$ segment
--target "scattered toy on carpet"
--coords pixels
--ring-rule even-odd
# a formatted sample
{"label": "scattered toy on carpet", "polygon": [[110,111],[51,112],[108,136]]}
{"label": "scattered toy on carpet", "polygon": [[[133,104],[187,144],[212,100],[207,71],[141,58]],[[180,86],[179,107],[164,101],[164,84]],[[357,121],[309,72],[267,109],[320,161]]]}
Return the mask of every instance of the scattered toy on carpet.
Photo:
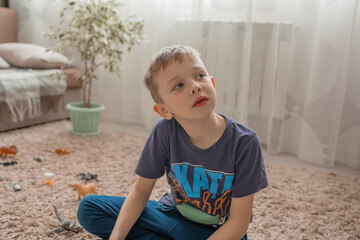
{"label": "scattered toy on carpet", "polygon": [[54,202],[52,201],[50,201],[54,208],[56,216],[57,217],[59,221],[61,226],[58,228],[53,229],[49,235],[49,238],[52,234],[57,233],[59,233],[65,230],[70,231],[77,233],[82,232],[83,230],[83,229],[76,221],[70,220],[65,219],[62,215],[60,215]]}
{"label": "scattered toy on carpet", "polygon": [[17,164],[17,161],[8,161],[6,162],[0,163],[1,164],[4,166],[14,165]]}
{"label": "scattered toy on carpet", "polygon": [[97,181],[95,182],[99,182],[98,178],[97,180],[98,175],[94,173],[89,173],[90,172],[86,173],[80,173],[75,176],[76,177],[80,177],[80,180],[84,180],[86,184],[88,181],[95,180]]}
{"label": "scattered toy on carpet", "polygon": [[51,186],[53,184],[53,180],[51,178],[49,181],[48,179],[45,183],[46,186]]}
{"label": "scattered toy on carpet", "polygon": [[80,182],[76,182],[76,183],[69,185],[78,192],[78,200],[81,200],[81,196],[84,197],[90,194],[98,194],[98,189],[95,185],[94,183],[86,184],[88,185],[82,185]]}
{"label": "scattered toy on carpet", "polygon": [[57,153],[58,155],[62,155],[69,154],[76,151],[72,150],[71,150],[64,148],[58,148],[54,150],[45,150],[45,151]]}
{"label": "scattered toy on carpet", "polygon": [[44,173],[45,178],[46,176],[46,180],[45,185],[49,186],[53,184],[53,178],[55,174],[51,172],[46,172],[44,168],[42,168],[42,169]]}
{"label": "scattered toy on carpet", "polygon": [[37,156],[39,157],[34,157],[33,159],[38,162],[42,162],[43,161],[43,157],[41,156]]}
{"label": "scattered toy on carpet", "polygon": [[19,185],[17,181],[14,182],[13,181],[10,185],[10,189],[11,188],[16,192],[21,190],[21,186]]}
{"label": "scattered toy on carpet", "polygon": [[5,160],[7,157],[7,155],[14,155],[14,157],[17,153],[17,147],[13,145],[9,147],[3,146],[0,148],[0,157],[4,158]]}

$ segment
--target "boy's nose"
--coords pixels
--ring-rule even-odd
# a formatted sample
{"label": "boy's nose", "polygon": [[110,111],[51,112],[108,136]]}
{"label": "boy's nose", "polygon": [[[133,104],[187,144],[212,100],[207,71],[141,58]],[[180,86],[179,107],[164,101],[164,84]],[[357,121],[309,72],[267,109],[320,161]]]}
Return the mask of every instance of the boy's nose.
{"label": "boy's nose", "polygon": [[197,92],[201,91],[202,89],[201,85],[195,82],[191,89],[191,94],[193,95]]}

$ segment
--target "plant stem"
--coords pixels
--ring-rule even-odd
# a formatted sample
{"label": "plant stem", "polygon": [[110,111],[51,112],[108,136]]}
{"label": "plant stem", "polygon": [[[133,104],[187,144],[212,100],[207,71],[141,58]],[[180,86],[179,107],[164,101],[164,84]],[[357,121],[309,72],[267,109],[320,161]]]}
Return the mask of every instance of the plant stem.
{"label": "plant stem", "polygon": [[[92,73],[89,79],[88,88],[88,97],[87,101],[88,99],[87,107],[90,107],[91,91],[92,87],[92,79],[93,81]],[[91,66],[91,68],[91,74],[93,71]]]}
{"label": "plant stem", "polygon": [[[86,82],[83,86],[83,99],[84,107],[88,107],[87,104],[87,93],[86,95],[87,91],[86,90],[88,86],[87,86]],[[85,55],[85,76],[87,76],[88,70],[87,59],[87,55]]]}

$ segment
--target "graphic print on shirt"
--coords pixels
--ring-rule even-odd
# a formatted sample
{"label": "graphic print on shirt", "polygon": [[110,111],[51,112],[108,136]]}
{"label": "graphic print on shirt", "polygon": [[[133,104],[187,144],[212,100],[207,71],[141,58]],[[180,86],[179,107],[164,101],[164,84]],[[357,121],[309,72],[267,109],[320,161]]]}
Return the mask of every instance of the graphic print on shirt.
{"label": "graphic print on shirt", "polygon": [[230,201],[231,203],[232,184],[234,177],[234,173],[227,173],[208,170],[201,166],[193,165],[184,161],[183,163],[174,163],[172,164],[168,179],[172,187],[174,203],[181,214],[185,217],[196,222],[207,224],[211,224],[222,225],[228,219],[229,215]]}

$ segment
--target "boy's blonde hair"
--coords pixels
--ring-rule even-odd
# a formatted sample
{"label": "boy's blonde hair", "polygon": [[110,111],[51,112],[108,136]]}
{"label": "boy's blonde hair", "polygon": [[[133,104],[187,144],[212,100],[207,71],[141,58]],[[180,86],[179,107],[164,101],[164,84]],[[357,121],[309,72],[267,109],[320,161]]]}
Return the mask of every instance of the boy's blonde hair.
{"label": "boy's blonde hair", "polygon": [[195,49],[189,46],[173,45],[174,46],[165,47],[158,51],[152,58],[149,65],[144,77],[144,82],[150,93],[153,99],[157,103],[162,102],[162,100],[158,93],[156,83],[154,80],[155,76],[159,73],[159,71],[164,69],[173,62],[181,63],[184,55],[188,55],[193,57],[196,56],[200,57],[200,53]]}

